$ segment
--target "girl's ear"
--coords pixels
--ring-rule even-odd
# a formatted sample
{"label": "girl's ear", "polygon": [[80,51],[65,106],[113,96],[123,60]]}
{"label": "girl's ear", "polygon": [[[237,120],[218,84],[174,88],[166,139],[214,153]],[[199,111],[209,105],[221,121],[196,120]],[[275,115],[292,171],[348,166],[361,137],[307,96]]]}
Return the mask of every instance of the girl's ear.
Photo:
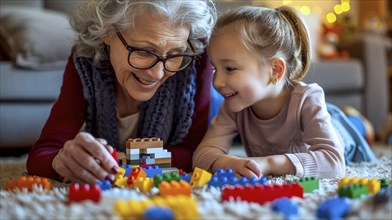
{"label": "girl's ear", "polygon": [[282,79],[283,78],[286,71],[286,64],[285,60],[279,57],[275,57],[277,58],[274,58],[271,64],[272,68],[272,81],[278,81]]}

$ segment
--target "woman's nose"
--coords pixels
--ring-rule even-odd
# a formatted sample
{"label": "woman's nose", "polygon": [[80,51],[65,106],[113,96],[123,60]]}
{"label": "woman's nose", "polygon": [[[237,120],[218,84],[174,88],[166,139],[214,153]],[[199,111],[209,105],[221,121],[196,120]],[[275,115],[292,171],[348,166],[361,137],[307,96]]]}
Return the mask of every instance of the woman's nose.
{"label": "woman's nose", "polygon": [[163,78],[165,74],[165,70],[162,61],[159,61],[152,67],[146,70],[148,74],[151,78],[155,80],[159,80]]}

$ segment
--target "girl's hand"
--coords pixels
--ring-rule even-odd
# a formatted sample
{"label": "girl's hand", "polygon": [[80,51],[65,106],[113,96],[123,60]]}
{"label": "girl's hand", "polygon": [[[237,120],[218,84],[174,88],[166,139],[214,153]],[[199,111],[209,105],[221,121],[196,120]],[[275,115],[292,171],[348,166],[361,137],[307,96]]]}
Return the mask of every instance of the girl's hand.
{"label": "girl's hand", "polygon": [[213,172],[214,172],[218,169],[232,169],[238,177],[240,177],[244,176],[248,178],[253,177],[261,178],[263,175],[262,171],[256,161],[253,160],[248,158],[242,158],[229,155],[226,155],[216,160],[212,167]]}
{"label": "girl's hand", "polygon": [[63,147],[55,157],[52,163],[53,168],[62,178],[63,176],[65,182],[88,183],[93,184],[100,180],[107,180],[114,181],[114,176],[112,175],[118,173],[118,167],[117,163],[111,155],[113,148],[107,144],[107,141],[103,139],[96,139],[91,134],[84,132],[80,132],[74,139],[66,142]]}

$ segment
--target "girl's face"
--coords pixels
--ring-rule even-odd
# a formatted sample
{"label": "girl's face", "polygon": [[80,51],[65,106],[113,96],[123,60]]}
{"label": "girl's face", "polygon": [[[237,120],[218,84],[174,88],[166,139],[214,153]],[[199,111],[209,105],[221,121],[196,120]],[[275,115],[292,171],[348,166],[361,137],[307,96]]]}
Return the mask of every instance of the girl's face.
{"label": "girl's face", "polygon": [[238,112],[255,104],[260,101],[266,100],[272,97],[275,89],[271,81],[272,70],[270,66],[260,62],[257,55],[248,51],[243,45],[240,38],[240,34],[233,25],[229,25],[219,30],[211,39],[208,49],[211,62],[214,67],[214,85],[218,92],[223,95],[226,104],[231,111]]}
{"label": "girl's face", "polygon": [[[103,41],[110,46],[110,60],[115,72],[117,81],[125,95],[128,95],[135,100],[140,102],[150,100],[157,90],[169,77],[176,74],[165,70],[161,61],[149,69],[141,70],[133,67],[128,64],[128,51],[117,35],[114,33],[103,38]],[[164,56],[184,53],[187,47],[187,40],[190,33],[190,29],[186,27],[178,25],[173,25],[167,22],[160,22],[162,18],[149,14],[145,14],[138,17],[135,21],[135,30],[132,28],[122,31],[121,34],[128,45],[132,47],[136,47],[156,54],[160,56]]]}

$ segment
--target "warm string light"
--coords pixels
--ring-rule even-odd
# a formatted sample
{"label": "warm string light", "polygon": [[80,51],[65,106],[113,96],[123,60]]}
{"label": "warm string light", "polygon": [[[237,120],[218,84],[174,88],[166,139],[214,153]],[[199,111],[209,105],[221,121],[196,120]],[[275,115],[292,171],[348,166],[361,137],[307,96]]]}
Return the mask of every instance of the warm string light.
{"label": "warm string light", "polygon": [[299,10],[303,15],[308,15],[312,13],[313,12],[315,12],[319,14],[325,14],[325,18],[326,22],[331,24],[337,21],[337,16],[347,12],[350,11],[351,7],[350,4],[350,0],[340,0],[340,2],[333,6],[333,9],[324,13],[320,7],[316,6],[312,8],[307,5],[295,5],[296,1],[297,0],[282,0],[282,4],[285,5],[293,4],[295,8]]}

